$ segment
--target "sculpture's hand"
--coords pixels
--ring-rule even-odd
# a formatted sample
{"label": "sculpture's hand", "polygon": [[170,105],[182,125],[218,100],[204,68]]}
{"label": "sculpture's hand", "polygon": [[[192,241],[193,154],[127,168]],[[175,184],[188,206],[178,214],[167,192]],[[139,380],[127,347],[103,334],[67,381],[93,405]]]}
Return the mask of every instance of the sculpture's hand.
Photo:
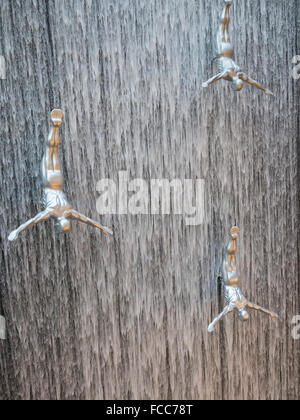
{"label": "sculpture's hand", "polygon": [[8,238],[9,241],[13,241],[17,239],[18,239],[18,230],[14,230],[16,231],[11,232]]}
{"label": "sculpture's hand", "polygon": [[208,328],[208,332],[211,333],[214,331],[215,327],[215,324],[217,323],[211,323]]}
{"label": "sculpture's hand", "polygon": [[270,90],[266,89],[265,88],[265,93],[269,96],[274,96],[274,95]]}
{"label": "sculpture's hand", "polygon": [[226,315],[234,310],[234,305],[231,304],[231,305],[226,306],[222,313],[217,316],[214,320],[209,326],[208,328],[208,332],[213,332],[216,324],[226,316]]}
{"label": "sculpture's hand", "polygon": [[51,211],[49,210],[45,210],[37,215],[33,218],[28,221],[22,225],[17,229],[10,234],[8,238],[10,240],[8,241],[13,241],[17,239],[19,234],[26,229],[28,229],[42,221],[44,221],[48,219],[51,215]]}
{"label": "sculpture's hand", "polygon": [[222,79],[227,77],[228,75],[228,71],[226,70],[216,75],[211,78],[206,82],[205,82],[201,85],[205,88],[218,81]]}
{"label": "sculpture's hand", "polygon": [[261,84],[247,76],[245,73],[242,72],[238,74],[238,77],[244,81],[245,82],[263,91],[269,96],[274,96],[274,94],[269,90],[263,87]]}

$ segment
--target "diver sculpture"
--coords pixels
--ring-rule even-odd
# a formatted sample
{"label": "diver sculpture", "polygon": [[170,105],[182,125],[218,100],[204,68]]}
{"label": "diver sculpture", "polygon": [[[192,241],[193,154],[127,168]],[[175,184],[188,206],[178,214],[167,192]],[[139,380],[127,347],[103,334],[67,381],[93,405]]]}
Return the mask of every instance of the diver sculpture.
{"label": "diver sculpture", "polygon": [[222,280],[226,305],[225,309],[214,320],[209,326],[208,331],[213,333],[216,324],[228,314],[234,311],[238,312],[238,316],[241,321],[248,321],[249,317],[248,308],[262,312],[268,315],[272,318],[279,318],[275,313],[270,311],[247,300],[243,294],[239,286],[239,279],[236,262],[236,249],[237,251],[236,243],[239,232],[239,227],[233,227],[230,232],[231,237],[223,264],[223,269]]}
{"label": "diver sculpture", "polygon": [[48,142],[42,164],[42,170],[44,190],[43,199],[44,210],[18,228],[10,234],[8,239],[12,241],[16,240],[21,232],[43,221],[53,218],[57,219],[57,225],[60,232],[67,232],[71,229],[70,218],[90,225],[101,230],[106,234],[112,235],[112,231],[73,209],[62,190],[63,184],[63,177],[60,164],[58,147],[60,143],[59,132],[59,127],[62,125],[63,113],[60,109],[54,109],[51,114],[53,126],[49,135]]}
{"label": "diver sculpture", "polygon": [[265,88],[259,83],[248,77],[234,61],[234,48],[231,42],[229,33],[230,15],[230,8],[232,4],[232,1],[225,0],[225,7],[222,16],[221,25],[217,37],[218,54],[217,56],[219,73],[211,78],[201,86],[205,88],[222,79],[232,82],[234,90],[239,91],[243,88],[245,82],[263,91],[270,96],[274,96],[272,92]]}

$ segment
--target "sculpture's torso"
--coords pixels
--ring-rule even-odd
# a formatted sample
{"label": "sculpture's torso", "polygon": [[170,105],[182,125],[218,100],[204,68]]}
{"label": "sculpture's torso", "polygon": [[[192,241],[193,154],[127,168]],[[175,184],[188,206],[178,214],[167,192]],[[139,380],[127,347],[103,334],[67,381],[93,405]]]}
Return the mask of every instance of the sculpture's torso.
{"label": "sculpture's torso", "polygon": [[244,295],[239,287],[225,286],[224,287],[224,294],[227,305],[229,305],[233,304],[241,309],[244,309],[247,305],[248,302]]}
{"label": "sculpture's torso", "polygon": [[235,63],[233,59],[228,57],[222,56],[221,55],[218,59],[218,65],[219,71],[220,73],[226,71],[230,74],[226,77],[226,80],[232,81],[235,76],[237,76],[237,74],[241,72],[241,70],[239,66]]}
{"label": "sculpture's torso", "polygon": [[43,204],[44,208],[51,211],[52,216],[58,218],[63,217],[65,212],[71,209],[71,207],[67,200],[66,196],[62,190],[63,183],[63,179],[62,172],[58,170],[46,170],[44,173],[44,185]]}
{"label": "sculpture's torso", "polygon": [[44,192],[43,201],[44,208],[47,209],[51,210],[53,216],[58,217],[63,217],[65,212],[71,209],[72,208],[70,204],[69,204],[63,191],[49,188],[45,188]]}

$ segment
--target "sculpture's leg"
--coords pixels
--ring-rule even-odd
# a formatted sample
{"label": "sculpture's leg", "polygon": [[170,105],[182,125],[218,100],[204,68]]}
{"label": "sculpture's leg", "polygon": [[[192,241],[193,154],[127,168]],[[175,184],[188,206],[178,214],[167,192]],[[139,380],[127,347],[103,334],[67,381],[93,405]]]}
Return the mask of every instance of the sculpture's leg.
{"label": "sculpture's leg", "polygon": [[60,142],[59,138],[58,127],[53,133],[54,140],[53,153],[52,157],[54,170],[57,171],[61,171],[61,166],[59,156],[59,149],[58,149]]}
{"label": "sculpture's leg", "polygon": [[19,228],[12,232],[8,237],[9,241],[13,241],[17,239],[19,234],[26,229],[28,229],[40,222],[43,221],[47,220],[51,215],[51,212],[47,210],[45,210],[19,227]]}
{"label": "sculpture's leg", "polygon": [[45,173],[46,175],[47,171],[53,171],[54,169],[53,159],[54,149],[53,129],[53,127],[49,135],[48,142],[46,147],[46,151],[43,158],[43,164],[42,162],[43,168],[44,175]]}
{"label": "sculpture's leg", "polygon": [[49,135],[45,153],[42,164],[42,168],[45,186],[48,186],[48,171],[52,171],[61,172],[61,167],[59,157],[59,152],[58,148],[60,143],[59,134],[59,128],[62,123],[63,113],[61,110],[53,110],[51,115],[53,126],[51,130]]}
{"label": "sculpture's leg", "polygon": [[76,211],[74,210],[70,210],[66,212],[64,216],[67,218],[70,217],[75,219],[86,224],[88,224],[101,230],[106,234],[109,235],[113,235],[113,233],[110,229],[103,226],[97,222]]}
{"label": "sculpture's leg", "polygon": [[[226,272],[225,281],[225,285],[228,286],[237,286],[238,279],[236,259],[237,243],[237,241],[239,233],[239,228],[235,225],[230,231],[231,239],[228,244],[226,254],[226,258],[224,262],[224,272]],[[233,278],[233,283],[232,281]]]}
{"label": "sculpture's leg", "polygon": [[225,0],[225,6],[222,15],[221,20],[221,24],[219,30],[217,39],[218,43],[218,47],[219,51],[217,52],[221,53],[222,48],[222,43],[226,42],[230,42],[229,28],[230,20],[230,8],[232,4],[232,1]]}

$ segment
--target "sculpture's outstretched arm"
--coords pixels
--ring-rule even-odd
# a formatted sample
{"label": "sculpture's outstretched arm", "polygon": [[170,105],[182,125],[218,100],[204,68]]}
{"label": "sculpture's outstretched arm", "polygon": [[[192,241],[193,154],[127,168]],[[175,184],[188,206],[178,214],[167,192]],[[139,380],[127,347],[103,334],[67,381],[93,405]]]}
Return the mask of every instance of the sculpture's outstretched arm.
{"label": "sculpture's outstretched arm", "polygon": [[17,239],[19,234],[23,231],[30,228],[35,225],[42,221],[46,221],[51,215],[51,211],[45,210],[37,215],[33,218],[28,221],[22,225],[17,229],[10,234],[8,238],[10,240],[8,241],[13,241]]}
{"label": "sculpture's outstretched arm", "polygon": [[225,71],[220,73],[216,75],[211,78],[206,82],[205,82],[201,85],[205,88],[216,82],[221,79],[226,78],[228,76],[228,72],[227,70]]}
{"label": "sculpture's outstretched arm", "polygon": [[226,316],[226,315],[234,310],[234,306],[233,305],[229,305],[227,306],[226,306],[222,313],[217,316],[214,320],[209,326],[208,328],[208,332],[213,332],[216,324]]}
{"label": "sculpture's outstretched arm", "polygon": [[70,217],[75,219],[86,224],[89,224],[101,230],[107,235],[113,235],[113,232],[108,228],[104,227],[97,222],[76,211],[77,210],[70,210],[65,213],[65,217]]}
{"label": "sculpture's outstretched arm", "polygon": [[270,96],[274,96],[274,94],[270,91],[262,86],[261,84],[254,80],[250,78],[245,74],[244,73],[240,73],[239,76],[239,78],[243,80],[245,82],[263,91],[268,95]]}
{"label": "sculpture's outstretched arm", "polygon": [[262,307],[253,303],[249,302],[247,306],[252,309],[265,313],[271,317],[272,318],[278,318],[278,315],[273,312]]}

